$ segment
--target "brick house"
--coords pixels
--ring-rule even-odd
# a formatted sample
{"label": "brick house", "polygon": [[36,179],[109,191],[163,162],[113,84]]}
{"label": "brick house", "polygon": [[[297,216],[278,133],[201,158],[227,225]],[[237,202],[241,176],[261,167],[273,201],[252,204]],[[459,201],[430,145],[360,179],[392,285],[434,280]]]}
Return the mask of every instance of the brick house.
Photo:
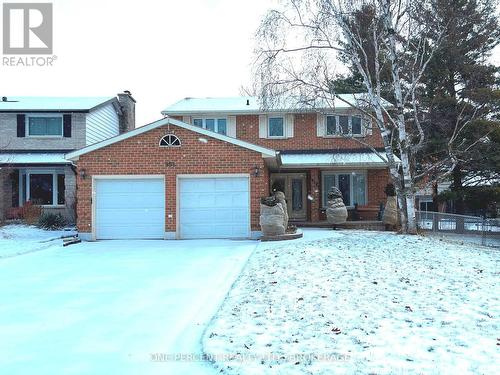
{"label": "brick house", "polygon": [[64,158],[66,153],[101,141],[135,128],[135,101],[128,91],[113,97],[2,97],[0,103],[0,220],[19,217],[22,206],[28,201],[42,206],[44,211],[63,214],[70,222],[74,222],[75,218],[74,206],[76,194],[76,171],[71,162]]}
{"label": "brick house", "polygon": [[327,191],[334,185],[339,188],[350,211],[357,207],[362,220],[376,220],[380,204],[385,202],[384,186],[390,181],[386,162],[365,144],[382,150],[381,136],[367,119],[342,102],[336,103],[335,110],[314,110],[262,112],[255,98],[249,97],[226,98],[184,99],[162,111],[165,118],[127,133],[68,154],[67,158],[77,164],[77,224],[83,239],[134,238],[244,238],[259,236],[259,199],[274,190],[281,190],[286,194],[290,219],[297,223],[325,221],[324,209]]}

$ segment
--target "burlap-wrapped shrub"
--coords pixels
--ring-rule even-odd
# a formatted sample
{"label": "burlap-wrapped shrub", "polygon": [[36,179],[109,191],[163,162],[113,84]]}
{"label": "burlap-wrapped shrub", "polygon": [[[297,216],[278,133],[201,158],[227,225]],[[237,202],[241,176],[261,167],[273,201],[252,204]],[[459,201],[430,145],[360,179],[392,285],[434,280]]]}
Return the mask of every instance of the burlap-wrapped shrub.
{"label": "burlap-wrapped shrub", "polygon": [[333,187],[328,194],[328,199],[326,213],[328,222],[334,224],[341,224],[346,222],[348,215],[347,210],[342,198],[342,194],[338,188]]}
{"label": "burlap-wrapped shrub", "polygon": [[285,234],[286,229],[285,222],[286,205],[284,210],[283,206],[275,195],[270,197],[265,197],[260,200],[260,227],[262,231],[262,235],[267,237],[272,236],[279,236]]}
{"label": "burlap-wrapped shrub", "polygon": [[288,225],[289,219],[287,209],[287,205],[284,193],[280,191],[276,191],[274,194],[275,197],[278,202],[282,205],[284,212],[284,222],[283,224],[285,228],[285,231],[288,227]]}
{"label": "burlap-wrapped shrub", "polygon": [[397,199],[394,187],[392,184],[388,184],[385,189],[385,192],[387,196],[387,200],[383,215],[382,220],[384,224],[393,226],[397,226],[399,221],[398,218],[398,214]]}

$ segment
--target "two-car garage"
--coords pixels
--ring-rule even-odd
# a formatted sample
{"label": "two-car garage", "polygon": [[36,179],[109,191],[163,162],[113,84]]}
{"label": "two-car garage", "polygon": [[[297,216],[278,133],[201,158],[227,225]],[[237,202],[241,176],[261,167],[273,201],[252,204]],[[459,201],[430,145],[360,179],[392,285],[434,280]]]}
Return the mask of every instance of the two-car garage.
{"label": "two-car garage", "polygon": [[109,139],[66,154],[66,158],[74,163],[77,187],[76,207],[78,235],[84,240],[119,239],[194,239],[227,238],[235,239],[254,238],[259,235],[260,198],[269,194],[269,178],[268,167],[279,163],[276,151],[241,140],[188,124],[173,118],[164,118],[153,123],[143,126]]}
{"label": "two-car garage", "polygon": [[[209,238],[250,238],[250,207],[249,176],[193,175],[177,176],[176,200],[177,229],[176,238],[186,239]],[[166,189],[164,176],[125,176],[94,176],[93,189],[93,200],[95,239],[162,239],[166,238],[165,219],[173,207],[166,207]]]}

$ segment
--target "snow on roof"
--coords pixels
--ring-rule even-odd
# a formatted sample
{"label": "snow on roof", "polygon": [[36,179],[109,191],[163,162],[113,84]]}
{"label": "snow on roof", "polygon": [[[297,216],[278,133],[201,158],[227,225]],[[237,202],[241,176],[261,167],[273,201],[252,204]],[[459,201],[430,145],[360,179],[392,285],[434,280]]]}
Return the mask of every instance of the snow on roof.
{"label": "snow on roof", "polygon": [[65,153],[0,153],[0,164],[6,164],[10,165],[21,164],[71,164],[65,157]]}
{"label": "snow on roof", "polygon": [[[291,99],[289,105],[281,105],[286,108],[267,110],[263,110],[258,97],[247,96],[233,97],[224,97],[186,98],[179,101],[163,110],[161,114],[168,115],[176,115],[201,113],[251,113],[274,112],[289,111],[298,112],[337,109],[346,109],[350,108],[364,98],[365,94],[342,94],[337,96],[333,103],[327,104],[325,100],[323,103],[316,103],[314,107],[306,108],[298,108],[293,104]],[[390,103],[384,100],[384,106],[391,107]]]}
{"label": "snow on roof", "polygon": [[25,111],[87,111],[95,107],[115,99],[116,98],[111,96],[105,97],[20,97],[8,96],[6,101],[0,99],[0,112]]}
{"label": "snow on roof", "polygon": [[360,167],[369,166],[387,166],[387,159],[383,152],[380,156],[373,152],[352,152],[348,153],[325,153],[303,154],[281,154],[282,167],[311,166],[356,166]]}

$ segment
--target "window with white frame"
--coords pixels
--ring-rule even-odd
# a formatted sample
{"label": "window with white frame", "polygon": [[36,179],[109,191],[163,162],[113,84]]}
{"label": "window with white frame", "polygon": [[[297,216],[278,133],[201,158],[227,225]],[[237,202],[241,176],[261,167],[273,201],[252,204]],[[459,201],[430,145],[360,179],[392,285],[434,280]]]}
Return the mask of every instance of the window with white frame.
{"label": "window with white frame", "polygon": [[176,135],[172,134],[168,134],[163,137],[160,140],[159,146],[162,147],[181,147],[181,142],[179,138]]}
{"label": "window with white frame", "polygon": [[361,116],[349,115],[343,115],[334,114],[326,116],[326,136],[336,136],[349,135],[358,136],[363,135],[363,119]]}
{"label": "window with white frame", "polygon": [[27,125],[27,136],[42,137],[63,137],[63,115],[44,115],[38,114],[36,115],[29,115],[26,117]]}
{"label": "window with white frame", "polygon": [[36,205],[49,206],[65,205],[65,175],[63,171],[37,170],[22,170],[19,175],[20,180],[19,187],[19,198],[21,207],[25,202],[29,201]]}
{"label": "window with white frame", "polygon": [[193,118],[193,125],[197,126],[204,129],[219,133],[223,135],[227,135],[227,118]]}
{"label": "window with white frame", "polygon": [[332,187],[336,187],[341,191],[345,205],[352,207],[356,204],[361,206],[366,205],[367,201],[366,195],[367,191],[366,181],[367,181],[365,172],[322,172],[322,204],[325,209],[326,206],[328,193]]}
{"label": "window with white frame", "polygon": [[284,129],[284,117],[269,117],[268,120],[268,137],[271,138],[275,137],[277,138],[281,138],[285,136]]}

